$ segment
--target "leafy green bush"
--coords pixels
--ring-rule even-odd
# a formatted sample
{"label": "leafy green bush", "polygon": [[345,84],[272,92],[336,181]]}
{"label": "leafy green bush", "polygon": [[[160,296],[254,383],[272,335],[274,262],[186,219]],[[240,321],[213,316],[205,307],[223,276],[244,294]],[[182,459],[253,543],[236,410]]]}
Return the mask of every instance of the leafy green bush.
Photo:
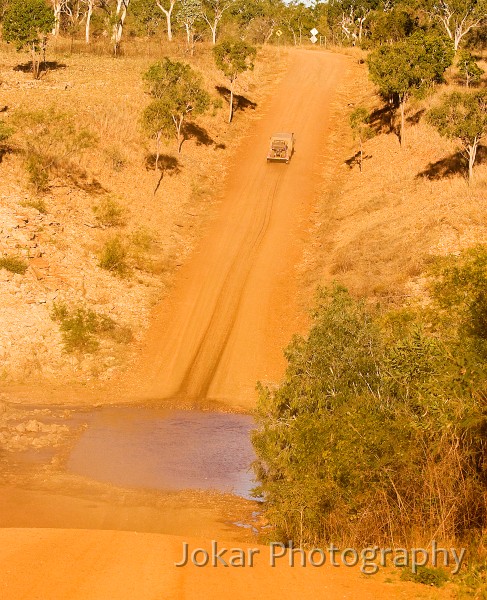
{"label": "leafy green bush", "polygon": [[125,275],[128,271],[129,267],[127,262],[128,252],[126,245],[120,236],[114,236],[105,243],[99,256],[99,266],[104,269],[121,276]]}
{"label": "leafy green bush", "polygon": [[65,349],[68,352],[75,352],[94,353],[99,347],[99,342],[97,338],[101,336],[108,336],[117,343],[129,343],[132,339],[132,334],[130,328],[118,326],[115,321],[109,317],[97,313],[91,309],[80,307],[70,309],[63,302],[58,304],[54,304],[51,316],[53,320],[59,322]]}
{"label": "leafy green bush", "polygon": [[412,581],[426,585],[436,587],[442,587],[449,579],[448,573],[444,569],[434,568],[423,566],[419,566],[416,573],[412,573],[410,569],[403,569],[401,576],[401,580],[406,581]]}
{"label": "leafy green bush", "polygon": [[480,561],[468,565],[468,568],[461,576],[459,584],[458,600],[468,598],[478,600],[487,600],[487,564],[484,556]]}
{"label": "leafy green bush", "polygon": [[354,299],[340,286],[320,292],[311,330],[307,338],[296,337],[286,351],[288,366],[284,382],[275,390],[259,386],[258,425],[253,440],[257,455],[255,470],[260,484],[255,491],[264,497],[267,516],[274,527],[273,538],[312,544],[340,541],[349,544],[409,543],[420,530],[426,538],[450,539],[480,531],[487,524],[483,496],[487,480],[484,463],[487,447],[487,384],[485,377],[487,355],[483,351],[485,269],[486,250],[463,254],[452,266],[444,265],[437,270],[429,309],[387,310]]}
{"label": "leafy green bush", "polygon": [[120,205],[118,201],[111,197],[108,196],[103,198],[99,204],[93,207],[93,211],[97,220],[99,221],[101,225],[108,227],[120,226],[125,224],[125,217],[126,211],[124,207]]}
{"label": "leafy green bush", "polygon": [[476,84],[480,82],[483,74],[484,74],[484,70],[480,68],[472,54],[466,50],[462,50],[458,56],[457,63],[457,67],[460,73],[465,80],[466,87],[468,87],[472,84]]}
{"label": "leafy green bush", "polygon": [[28,207],[36,209],[39,213],[43,214],[47,214],[48,210],[45,201],[42,199],[33,199],[35,200],[30,199],[25,201],[21,203],[21,206],[26,207]]}
{"label": "leafy green bush", "polygon": [[18,257],[12,256],[7,256],[5,257],[0,257],[0,269],[5,269],[12,273],[24,275],[29,265],[24,261],[24,260]]}

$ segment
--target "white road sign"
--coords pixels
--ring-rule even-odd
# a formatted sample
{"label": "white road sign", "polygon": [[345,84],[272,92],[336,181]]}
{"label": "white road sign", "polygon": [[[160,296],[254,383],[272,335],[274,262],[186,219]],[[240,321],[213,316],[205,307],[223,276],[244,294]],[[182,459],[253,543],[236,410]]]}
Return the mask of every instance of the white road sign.
{"label": "white road sign", "polygon": [[310,40],[314,45],[317,42],[318,38],[314,35],[310,38]]}
{"label": "white road sign", "polygon": [[313,28],[310,32],[314,38],[318,33],[319,33],[317,29],[315,28]]}

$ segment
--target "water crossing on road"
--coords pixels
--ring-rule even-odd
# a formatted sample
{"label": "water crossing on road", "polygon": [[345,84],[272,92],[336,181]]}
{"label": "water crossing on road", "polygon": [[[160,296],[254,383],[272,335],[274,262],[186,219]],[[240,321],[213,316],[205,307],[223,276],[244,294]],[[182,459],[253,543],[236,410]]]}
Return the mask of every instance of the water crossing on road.
{"label": "water crossing on road", "polygon": [[254,426],[252,416],[213,412],[130,408],[106,408],[92,414],[88,420],[88,427],[75,446],[67,462],[68,472],[118,486],[154,489],[168,491],[187,489],[201,489],[232,493],[247,498],[251,498],[251,490],[255,485],[250,465],[255,458],[250,439],[250,433]]}

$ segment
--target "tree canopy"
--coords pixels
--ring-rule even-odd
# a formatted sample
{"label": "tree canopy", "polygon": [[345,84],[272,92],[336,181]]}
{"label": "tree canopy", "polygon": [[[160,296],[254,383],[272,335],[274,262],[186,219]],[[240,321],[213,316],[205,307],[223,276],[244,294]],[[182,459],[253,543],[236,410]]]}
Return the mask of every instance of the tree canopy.
{"label": "tree canopy", "polygon": [[473,169],[479,143],[487,133],[487,91],[483,90],[475,93],[469,93],[453,92],[444,96],[442,102],[428,113],[428,120],[444,138],[459,140],[468,162],[469,181],[473,176]]}
{"label": "tree canopy", "polygon": [[182,129],[184,121],[193,116],[204,113],[208,109],[210,102],[210,98],[203,86],[202,77],[187,64],[182,62],[173,61],[166,57],[163,61],[153,64],[144,75],[144,79],[148,87],[148,91],[154,100],[145,110],[143,120],[145,126],[153,136],[159,139],[161,135],[168,137],[176,136],[179,154],[184,140]]}
{"label": "tree canopy", "polygon": [[242,40],[226,40],[215,46],[213,50],[216,65],[230,81],[230,101],[229,122],[231,122],[233,114],[233,101],[234,83],[238,75],[248,70],[253,70],[254,66],[254,62],[257,52],[255,47]]}
{"label": "tree canopy", "polygon": [[42,44],[45,44],[47,36],[52,29],[55,23],[54,13],[45,0],[13,0],[6,12],[3,21],[3,38],[8,43],[14,43],[17,49],[21,50],[27,47],[30,51],[32,56],[32,69],[34,77],[38,79],[40,72],[40,60],[39,53]]}
{"label": "tree canopy", "polygon": [[387,99],[398,102],[401,113],[401,144],[404,139],[404,122],[405,106],[411,94],[420,94],[433,84],[441,82],[445,71],[452,63],[454,55],[453,46],[449,40],[433,33],[417,32],[404,41],[391,45],[381,46],[369,55],[368,62],[370,78],[378,87],[381,94]]}

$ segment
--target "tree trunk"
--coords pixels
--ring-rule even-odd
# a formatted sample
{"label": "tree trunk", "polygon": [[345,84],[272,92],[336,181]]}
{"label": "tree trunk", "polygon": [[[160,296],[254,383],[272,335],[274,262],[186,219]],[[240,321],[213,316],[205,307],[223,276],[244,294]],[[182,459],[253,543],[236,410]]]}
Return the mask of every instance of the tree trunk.
{"label": "tree trunk", "polygon": [[216,45],[217,33],[217,23],[215,22],[213,26],[210,26],[210,27],[212,34],[212,44],[215,45]]}
{"label": "tree trunk", "polygon": [[406,97],[403,97],[400,102],[400,112],[401,116],[400,133],[400,145],[402,146],[404,145],[404,141],[405,119],[405,111]]}
{"label": "tree trunk", "polygon": [[233,98],[234,94],[233,90],[234,84],[234,79],[231,80],[230,93],[230,99],[229,116],[228,123],[231,123],[233,116]]}
{"label": "tree trunk", "polygon": [[159,8],[164,14],[166,18],[166,23],[167,37],[169,42],[171,42],[173,38],[172,29],[172,12],[175,4],[175,0],[171,0],[169,9],[166,9],[159,0],[156,0],[156,3]]}
{"label": "tree trunk", "polygon": [[52,30],[52,35],[54,36],[59,36],[60,26],[61,4],[59,0],[55,0],[53,3],[54,19],[54,26]]}
{"label": "tree trunk", "polygon": [[458,50],[461,40],[463,36],[456,32],[454,38],[454,49],[455,55]]}
{"label": "tree trunk", "polygon": [[85,40],[86,44],[90,44],[90,35],[91,19],[93,11],[93,2],[89,2],[86,16],[85,33]]}
{"label": "tree trunk", "polygon": [[165,11],[166,16],[167,34],[168,41],[171,42],[173,38],[172,29],[171,15],[171,11]]}
{"label": "tree trunk", "polygon": [[38,54],[34,43],[31,47],[32,61],[32,68],[33,78],[37,80],[38,78],[39,80],[40,70],[40,64]]}
{"label": "tree trunk", "polygon": [[157,175],[159,161],[160,155],[160,145],[161,133],[159,130],[156,137],[156,154],[155,169]]}
{"label": "tree trunk", "polygon": [[473,144],[468,147],[468,179],[470,185],[473,179],[473,169],[476,158],[477,150],[479,141],[476,139]]}
{"label": "tree trunk", "polygon": [[360,173],[362,173],[363,167],[363,146],[362,139],[360,136],[359,140],[360,148],[360,160],[359,165]]}
{"label": "tree trunk", "polygon": [[181,131],[184,117],[180,117],[179,122],[176,122],[177,133],[178,147],[178,154],[181,154],[182,144],[184,140],[183,136],[181,135]]}
{"label": "tree trunk", "polygon": [[112,40],[114,44],[114,53],[116,57],[119,52],[123,31],[124,24],[127,14],[128,7],[130,3],[130,0],[117,0],[117,8],[116,12],[117,20],[114,25],[113,28]]}

